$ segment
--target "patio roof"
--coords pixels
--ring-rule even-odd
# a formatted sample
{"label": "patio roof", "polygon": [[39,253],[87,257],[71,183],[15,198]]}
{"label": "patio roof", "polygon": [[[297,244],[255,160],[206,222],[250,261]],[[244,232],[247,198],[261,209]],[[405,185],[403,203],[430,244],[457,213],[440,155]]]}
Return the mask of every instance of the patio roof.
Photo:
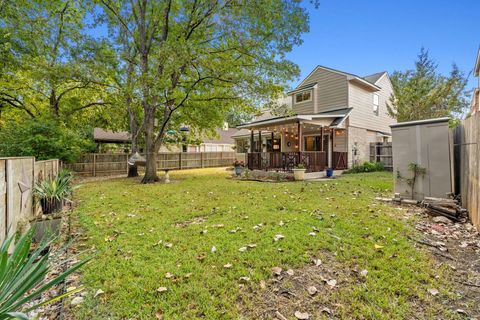
{"label": "patio roof", "polygon": [[[239,129],[251,129],[260,128],[271,125],[276,125],[289,124],[298,122],[302,122],[315,124],[316,121],[320,125],[325,126],[329,126],[338,127],[347,118],[353,108],[343,108],[339,109],[315,114],[300,114],[289,116],[278,117],[274,117],[263,119],[256,120],[236,127]],[[318,122],[318,120],[328,120],[333,119],[330,121],[324,121]]]}

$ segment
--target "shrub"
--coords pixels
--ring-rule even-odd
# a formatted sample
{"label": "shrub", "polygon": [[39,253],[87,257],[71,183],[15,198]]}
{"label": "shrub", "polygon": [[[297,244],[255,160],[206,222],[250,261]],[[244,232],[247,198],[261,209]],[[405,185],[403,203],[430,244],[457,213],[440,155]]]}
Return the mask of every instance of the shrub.
{"label": "shrub", "polygon": [[[88,261],[87,260],[78,263],[70,268],[47,281],[45,276],[52,270],[52,261],[50,261],[48,255],[42,255],[48,248],[52,242],[47,242],[38,246],[31,252],[33,231],[32,229],[19,239],[11,255],[8,251],[14,239],[13,235],[7,238],[0,246],[0,319],[28,319],[24,313],[21,313],[23,307],[37,298],[44,292],[63,281],[67,276],[77,270]],[[25,311],[31,311],[42,305],[55,301],[60,296],[30,307]],[[66,295],[74,292],[68,292]]]}
{"label": "shrub", "polygon": [[44,215],[61,210],[63,201],[69,201],[72,194],[73,188],[72,184],[73,176],[71,172],[67,170],[61,170],[56,177],[50,177],[44,180],[37,181],[34,187],[34,195],[36,199],[40,201]]}
{"label": "shrub", "polygon": [[359,173],[369,172],[384,171],[385,169],[383,163],[377,162],[371,162],[367,161],[362,164],[363,165],[358,165],[353,167],[350,169],[343,172],[344,174]]}
{"label": "shrub", "polygon": [[8,157],[19,156],[33,156],[40,160],[54,159],[55,158],[69,163],[74,162],[79,155],[85,152],[93,151],[95,146],[91,137],[88,137],[87,130],[72,130],[61,125],[52,120],[46,119],[33,119],[20,122],[10,121],[4,127],[0,128],[0,156]]}

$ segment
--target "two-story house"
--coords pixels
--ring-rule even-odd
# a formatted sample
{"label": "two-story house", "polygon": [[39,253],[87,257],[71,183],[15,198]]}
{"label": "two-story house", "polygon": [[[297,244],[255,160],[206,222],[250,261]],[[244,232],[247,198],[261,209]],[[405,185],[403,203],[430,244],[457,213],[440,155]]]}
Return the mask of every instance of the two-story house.
{"label": "two-story house", "polygon": [[471,114],[476,114],[474,113],[480,112],[480,47],[477,54],[477,56],[476,63],[474,69],[474,74],[478,79],[478,83],[477,88],[474,89],[471,102]]}
{"label": "two-story house", "polygon": [[354,164],[369,160],[369,143],[389,140],[391,135],[390,125],[396,121],[388,116],[386,104],[394,92],[387,72],[382,72],[363,77],[318,65],[294,90],[287,93],[286,102],[291,105],[293,115],[278,117],[264,115],[238,127],[242,130],[233,136],[237,141],[237,146],[248,145],[248,165],[250,169],[289,170],[301,163],[310,171],[321,171],[328,167],[336,169],[344,169]]}

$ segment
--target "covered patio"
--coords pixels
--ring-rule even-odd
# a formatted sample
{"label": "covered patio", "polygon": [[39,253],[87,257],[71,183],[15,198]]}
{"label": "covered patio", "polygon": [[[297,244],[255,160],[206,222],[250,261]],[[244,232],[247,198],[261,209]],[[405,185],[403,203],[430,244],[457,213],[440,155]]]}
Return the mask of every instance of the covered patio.
{"label": "covered patio", "polygon": [[344,123],[351,109],[342,109],[334,111],[311,115],[298,115],[273,118],[250,122],[239,127],[250,130],[249,152],[247,154],[247,166],[251,170],[293,171],[291,170],[301,164],[306,168],[306,172],[318,172],[329,168],[340,170],[347,168],[347,131],[344,127]]}

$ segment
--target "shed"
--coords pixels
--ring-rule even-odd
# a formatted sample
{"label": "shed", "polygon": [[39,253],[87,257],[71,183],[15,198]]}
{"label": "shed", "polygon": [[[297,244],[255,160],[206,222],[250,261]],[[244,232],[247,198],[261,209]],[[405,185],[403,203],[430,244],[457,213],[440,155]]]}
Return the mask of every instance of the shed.
{"label": "shed", "polygon": [[[449,128],[449,118],[437,118],[431,119],[399,123],[391,125],[392,131],[392,146],[393,162],[394,184],[395,193],[399,193],[403,197],[413,198],[417,200],[421,200],[425,197],[444,197],[453,192],[453,138]],[[423,173],[417,174],[413,192],[411,180],[414,176],[413,165],[417,165]]]}

